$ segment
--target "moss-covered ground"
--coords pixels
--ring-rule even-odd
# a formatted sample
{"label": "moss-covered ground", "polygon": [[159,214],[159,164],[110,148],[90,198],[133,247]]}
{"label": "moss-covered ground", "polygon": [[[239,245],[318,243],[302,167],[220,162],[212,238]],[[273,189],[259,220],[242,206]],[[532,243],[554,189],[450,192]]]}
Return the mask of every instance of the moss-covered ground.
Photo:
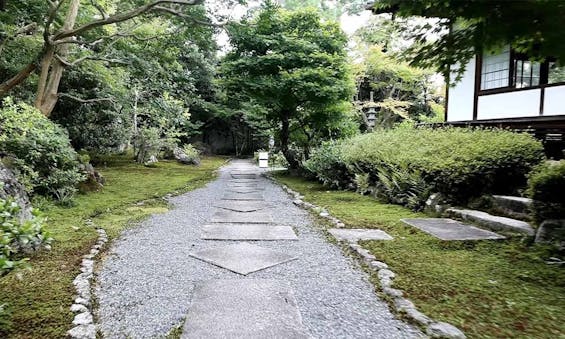
{"label": "moss-covered ground", "polygon": [[304,200],[325,208],[333,215],[343,221],[348,228],[376,228],[384,230],[394,237],[394,241],[365,241],[360,243],[379,259],[386,262],[397,275],[393,286],[405,291],[405,296],[413,301],[419,310],[438,320],[449,322],[462,329],[469,338],[565,338],[565,268],[548,265],[544,262],[551,254],[548,248],[533,246],[522,238],[501,241],[459,242],[445,242],[403,224],[400,218],[426,217],[400,206],[381,203],[372,198],[351,192],[329,190],[319,184],[297,177],[278,175],[276,179],[304,195]]}
{"label": "moss-covered ground", "polygon": [[178,194],[200,187],[215,178],[215,170],[225,162],[225,158],[214,157],[204,158],[200,167],[182,165],[172,161],[163,161],[151,168],[136,164],[126,157],[111,157],[104,160],[105,165],[98,168],[106,179],[106,185],[98,192],[77,195],[74,206],[65,208],[48,203],[41,204],[48,219],[46,227],[54,239],[51,251],[43,251],[31,257],[31,269],[14,271],[0,279],[0,305],[4,305],[4,315],[0,317],[0,338],[64,338],[66,332],[71,326],[73,315],[69,310],[75,294],[72,282],[79,270],[82,255],[87,254],[97,239],[97,233],[87,220],[106,230],[110,239],[117,237],[122,230],[150,215],[167,211],[168,207],[162,197],[168,193]]}

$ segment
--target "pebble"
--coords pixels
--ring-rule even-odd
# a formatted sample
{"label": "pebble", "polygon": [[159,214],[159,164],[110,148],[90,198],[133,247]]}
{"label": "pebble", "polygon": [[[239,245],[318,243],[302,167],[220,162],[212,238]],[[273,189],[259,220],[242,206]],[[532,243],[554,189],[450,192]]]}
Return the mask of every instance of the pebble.
{"label": "pebble", "polygon": [[463,332],[456,327],[450,324],[442,322],[437,322],[429,325],[426,333],[432,338],[456,339],[465,339],[466,337]]}

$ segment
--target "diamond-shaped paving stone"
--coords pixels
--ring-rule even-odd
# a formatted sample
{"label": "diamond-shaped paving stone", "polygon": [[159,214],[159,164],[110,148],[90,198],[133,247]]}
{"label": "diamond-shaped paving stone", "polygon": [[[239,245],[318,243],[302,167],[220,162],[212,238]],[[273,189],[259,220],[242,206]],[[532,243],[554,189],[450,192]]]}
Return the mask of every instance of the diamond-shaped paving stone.
{"label": "diamond-shaped paving stone", "polygon": [[266,240],[297,240],[297,237],[291,226],[279,226],[255,224],[212,224],[208,225],[203,225],[201,238],[207,240]]}
{"label": "diamond-shaped paving stone", "polygon": [[210,221],[214,223],[252,223],[265,224],[272,223],[273,219],[270,213],[260,212],[249,212],[245,213],[232,211],[217,211],[212,217]]}
{"label": "diamond-shaped paving stone", "polygon": [[256,184],[260,181],[257,179],[232,179],[228,181],[230,182],[228,183],[239,184]]}
{"label": "diamond-shaped paving stone", "polygon": [[239,212],[251,212],[258,211],[271,207],[263,202],[250,201],[226,200],[228,201],[221,201],[214,204],[214,207],[222,208],[222,209],[234,211]]}
{"label": "diamond-shaped paving stone", "polygon": [[223,247],[204,250],[189,254],[191,256],[209,263],[229,270],[236,273],[244,275],[297,259],[284,253],[277,252],[269,249],[247,243],[239,243]]}
{"label": "diamond-shaped paving stone", "polygon": [[260,201],[264,200],[263,195],[260,193],[248,193],[244,194],[231,192],[226,192],[222,198],[222,200],[241,200],[246,201],[244,200],[253,201]]}
{"label": "diamond-shaped paving stone", "polygon": [[416,218],[412,219],[401,219],[401,221],[419,229],[442,240],[490,240],[505,239],[505,237],[493,232],[484,230],[473,226],[467,225],[451,219],[443,218]]}
{"label": "diamond-shaped paving stone", "polygon": [[311,338],[303,325],[301,317],[293,291],[287,282],[275,280],[238,279],[236,280],[217,280],[205,282],[195,287],[190,307],[186,319],[181,338],[185,339],[220,338],[248,338],[253,339],[276,338]]}
{"label": "diamond-shaped paving stone", "polygon": [[351,242],[356,242],[360,240],[391,240],[394,238],[385,232],[381,230],[371,229],[334,229],[336,228],[328,230],[336,239]]}

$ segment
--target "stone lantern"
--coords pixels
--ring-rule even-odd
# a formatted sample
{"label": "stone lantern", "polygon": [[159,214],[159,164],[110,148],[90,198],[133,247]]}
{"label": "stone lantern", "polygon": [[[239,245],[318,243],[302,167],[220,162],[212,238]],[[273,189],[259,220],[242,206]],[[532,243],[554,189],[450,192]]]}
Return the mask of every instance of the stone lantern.
{"label": "stone lantern", "polygon": [[378,106],[374,101],[373,97],[374,93],[372,90],[370,93],[370,101],[364,104],[363,107],[363,112],[365,116],[367,125],[370,130],[374,128],[376,123],[378,110],[377,111]]}

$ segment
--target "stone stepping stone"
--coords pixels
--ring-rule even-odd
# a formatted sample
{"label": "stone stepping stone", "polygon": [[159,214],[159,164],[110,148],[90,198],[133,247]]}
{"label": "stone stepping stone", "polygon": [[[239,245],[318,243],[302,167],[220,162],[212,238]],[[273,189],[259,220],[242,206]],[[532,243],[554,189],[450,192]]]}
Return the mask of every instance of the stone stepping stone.
{"label": "stone stepping stone", "polygon": [[259,246],[246,243],[239,243],[219,248],[209,249],[188,254],[193,257],[214,265],[218,266],[242,275],[247,275],[251,273],[297,259],[285,253],[278,252]]}
{"label": "stone stepping stone", "polygon": [[393,237],[387,233],[381,230],[371,229],[338,229],[334,228],[327,231],[334,236],[338,240],[352,242],[357,242],[360,240],[393,240]]}
{"label": "stone stepping stone", "polygon": [[201,238],[205,240],[250,240],[263,241],[286,240],[296,240],[298,239],[292,227],[288,226],[279,226],[255,224],[214,224],[210,225],[204,225],[202,229]]}
{"label": "stone stepping stone", "polygon": [[259,180],[257,179],[233,179],[229,180],[229,183],[236,184],[255,184],[259,183]]}
{"label": "stone stepping stone", "polygon": [[227,189],[228,192],[241,193],[243,194],[248,193],[257,193],[262,191],[264,189],[250,188],[231,188]]}
{"label": "stone stepping stone", "polygon": [[416,218],[412,219],[401,219],[401,221],[409,225],[417,228],[424,232],[442,240],[450,241],[461,240],[494,240],[505,239],[505,237],[493,232],[485,230],[450,219],[444,218]]}
{"label": "stone stepping stone", "polygon": [[247,213],[231,211],[217,211],[212,217],[210,221],[213,223],[251,223],[266,224],[274,222],[271,213],[261,212],[247,212]]}
{"label": "stone stepping stone", "polygon": [[237,179],[256,179],[257,177],[257,175],[255,174],[231,174],[232,178]]}
{"label": "stone stepping stone", "polygon": [[221,201],[214,204],[214,208],[215,207],[238,212],[250,212],[259,211],[270,207],[272,207],[262,202],[250,201],[227,200],[229,201]]}
{"label": "stone stepping stone", "polygon": [[222,200],[230,200],[251,201],[263,201],[264,199],[262,194],[260,193],[248,193],[244,194],[231,192],[226,192],[222,198]]}
{"label": "stone stepping stone", "polygon": [[287,282],[277,280],[236,279],[232,280],[216,280],[201,283],[195,287],[181,338],[185,339],[206,338],[250,338],[254,339],[273,338],[311,338],[303,324],[301,315],[292,289]]}
{"label": "stone stepping stone", "polygon": [[251,182],[237,183],[239,182],[234,183],[230,182],[229,184],[228,182],[228,187],[237,188],[257,188],[259,187],[258,182]]}

